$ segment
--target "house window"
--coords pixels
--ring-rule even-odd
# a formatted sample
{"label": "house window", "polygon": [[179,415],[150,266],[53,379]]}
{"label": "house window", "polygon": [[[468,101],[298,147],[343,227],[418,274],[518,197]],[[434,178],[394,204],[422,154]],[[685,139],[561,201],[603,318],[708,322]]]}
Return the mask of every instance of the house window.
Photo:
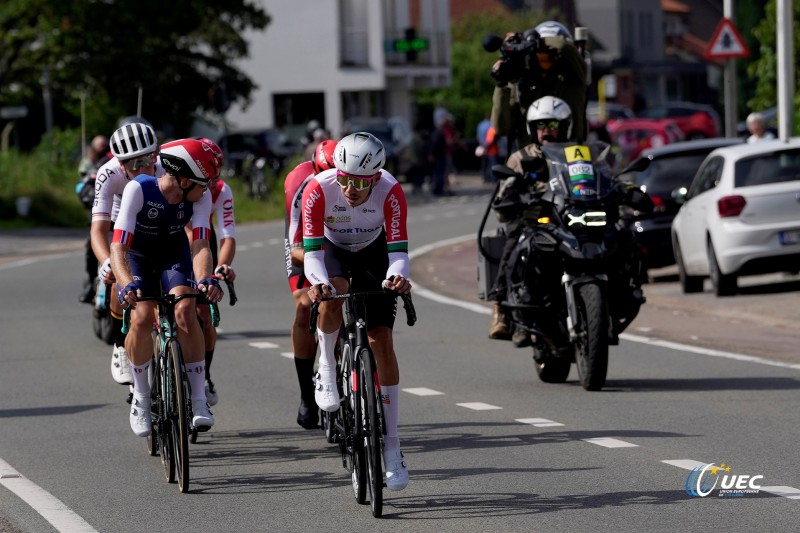
{"label": "house window", "polygon": [[340,12],[341,20],[339,25],[340,31],[341,54],[340,61],[342,67],[365,67],[369,64],[368,41],[368,0],[340,0]]}

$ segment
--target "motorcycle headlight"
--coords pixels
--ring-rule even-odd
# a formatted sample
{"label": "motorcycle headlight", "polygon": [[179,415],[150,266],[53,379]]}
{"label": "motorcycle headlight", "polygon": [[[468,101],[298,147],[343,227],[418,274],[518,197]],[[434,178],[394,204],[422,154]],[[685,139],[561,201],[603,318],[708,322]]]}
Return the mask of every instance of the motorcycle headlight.
{"label": "motorcycle headlight", "polygon": [[607,225],[606,214],[604,211],[585,211],[578,209],[573,209],[566,214],[567,224],[570,228],[574,226],[581,227],[601,227]]}

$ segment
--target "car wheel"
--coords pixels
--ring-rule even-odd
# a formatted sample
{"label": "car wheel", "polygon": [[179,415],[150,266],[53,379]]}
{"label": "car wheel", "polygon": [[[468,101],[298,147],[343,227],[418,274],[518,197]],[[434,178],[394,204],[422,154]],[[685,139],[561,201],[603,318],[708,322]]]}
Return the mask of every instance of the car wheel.
{"label": "car wheel", "polygon": [[737,289],[737,278],[735,275],[722,273],[718,263],[713,245],[709,239],[708,246],[708,258],[710,275],[715,294],[719,297],[726,296],[730,296],[735,294]]}
{"label": "car wheel", "polygon": [[693,293],[698,293],[703,291],[703,282],[704,280],[702,276],[692,276],[687,274],[680,247],[677,237],[673,236],[673,251],[678,269],[680,283],[681,289],[684,294]]}

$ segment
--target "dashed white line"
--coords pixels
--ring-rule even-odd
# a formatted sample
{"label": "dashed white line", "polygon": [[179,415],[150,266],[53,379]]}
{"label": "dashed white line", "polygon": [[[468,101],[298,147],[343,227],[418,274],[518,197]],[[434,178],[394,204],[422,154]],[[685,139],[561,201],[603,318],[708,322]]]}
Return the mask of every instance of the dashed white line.
{"label": "dashed white line", "polygon": [[788,486],[762,486],[760,490],[779,496],[787,498],[796,500],[800,499],[800,489]]}
{"label": "dashed white line", "polygon": [[527,418],[523,419],[516,419],[516,421],[525,424],[531,425],[537,427],[549,427],[564,426],[564,424],[560,423],[550,420],[542,418]]}
{"label": "dashed white line", "polygon": [[490,404],[479,402],[468,402],[464,403],[459,403],[456,405],[469,409],[478,411],[487,410],[497,410],[502,409],[502,407],[496,406]]}
{"label": "dashed white line", "polygon": [[595,438],[581,439],[586,442],[609,448],[639,447],[638,445],[617,439],[604,437],[602,438]]}
{"label": "dashed white line", "polygon": [[688,470],[692,470],[699,466],[703,466],[708,463],[703,463],[698,461],[687,459],[683,459],[679,460],[663,460],[660,462],[667,464]]}
{"label": "dashed white line", "polygon": [[425,396],[444,395],[444,393],[429,388],[420,387],[416,388],[408,388],[402,389],[403,391],[414,395],[421,396]]}
{"label": "dashed white line", "polygon": [[258,349],[272,349],[277,348],[280,346],[277,344],[265,341],[261,341],[259,342],[252,342],[248,344],[248,345]]}
{"label": "dashed white line", "polygon": [[60,500],[34,483],[24,477],[7,463],[0,458],[0,483],[24,501],[53,526],[56,530],[80,533],[97,533],[95,529],[81,517],[69,508]]}
{"label": "dashed white line", "polygon": [[293,359],[294,359],[294,353],[292,352],[281,352],[280,355],[286,358]]}
{"label": "dashed white line", "polygon": [[236,333],[232,334],[222,334],[221,337],[227,340],[235,340],[247,338],[245,335],[239,334],[234,334]]}

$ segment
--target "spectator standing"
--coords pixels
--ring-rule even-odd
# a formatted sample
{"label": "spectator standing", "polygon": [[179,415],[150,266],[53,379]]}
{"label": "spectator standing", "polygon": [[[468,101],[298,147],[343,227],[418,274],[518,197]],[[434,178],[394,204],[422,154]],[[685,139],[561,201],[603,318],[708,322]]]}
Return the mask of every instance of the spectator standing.
{"label": "spectator standing", "polygon": [[751,135],[747,139],[747,143],[751,144],[765,140],[775,139],[775,135],[766,129],[766,121],[763,115],[757,112],[754,112],[749,114],[746,120],[747,128]]}

